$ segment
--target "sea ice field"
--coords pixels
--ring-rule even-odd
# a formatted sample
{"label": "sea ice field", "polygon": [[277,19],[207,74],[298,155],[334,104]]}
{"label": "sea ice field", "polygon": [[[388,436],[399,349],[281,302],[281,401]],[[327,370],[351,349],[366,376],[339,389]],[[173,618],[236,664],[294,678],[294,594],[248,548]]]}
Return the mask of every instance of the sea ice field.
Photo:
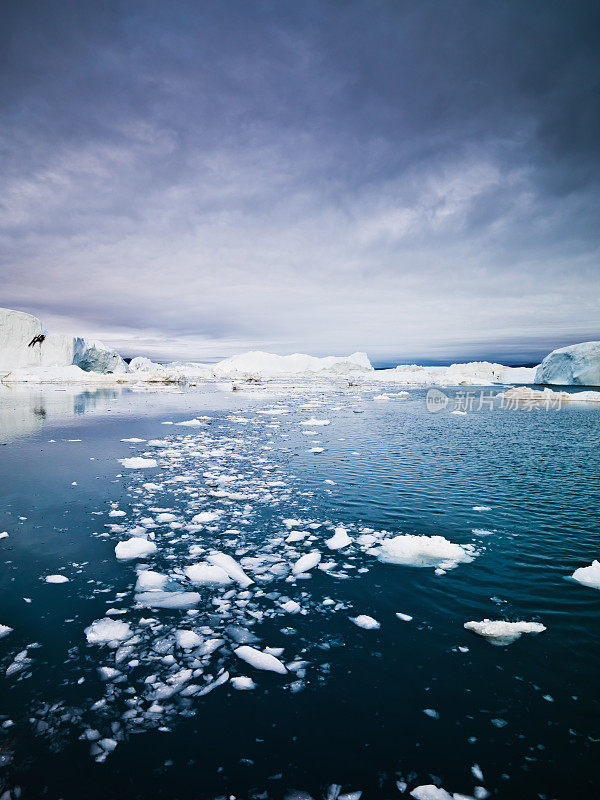
{"label": "sea ice field", "polygon": [[597,796],[600,736],[600,468],[598,403],[483,405],[467,412],[428,412],[425,390],[333,379],[321,380],[193,386],[0,386],[0,682],[0,797],[109,800],[219,798],[357,800],[361,798],[568,800]]}

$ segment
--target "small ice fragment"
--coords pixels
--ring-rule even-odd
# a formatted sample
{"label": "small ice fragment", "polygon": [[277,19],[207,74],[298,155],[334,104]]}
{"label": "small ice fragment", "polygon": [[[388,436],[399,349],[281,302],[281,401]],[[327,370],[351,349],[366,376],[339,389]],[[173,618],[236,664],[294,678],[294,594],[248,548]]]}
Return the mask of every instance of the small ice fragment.
{"label": "small ice fragment", "polygon": [[151,591],[137,594],[136,593],[135,599],[137,603],[143,607],[150,608],[181,609],[190,609],[196,606],[199,602],[201,598],[199,593],[195,592],[176,592]]}
{"label": "small ice fragment", "polygon": [[134,537],[118,543],[115,547],[115,554],[118,560],[131,560],[139,558],[144,558],[157,552],[157,548],[155,543],[140,537]]}
{"label": "small ice fragment", "polygon": [[293,600],[289,600],[281,605],[282,609],[288,613],[295,614],[301,610],[301,606],[297,602]]}
{"label": "small ice fragment", "polygon": [[280,674],[286,674],[287,670],[283,663],[274,656],[247,645],[243,645],[235,649],[234,652],[238,657],[257,669],[269,671],[273,671]]}
{"label": "small ice fragment", "polygon": [[243,570],[236,560],[227,554],[220,552],[214,552],[207,557],[207,561],[213,565],[221,568],[231,578],[244,588],[254,583],[254,582]]}
{"label": "small ice fragment", "polygon": [[168,512],[162,512],[157,515],[156,518],[157,523],[162,524],[174,521],[178,518],[175,514]]}
{"label": "small ice fragment", "polygon": [[480,512],[484,511],[488,511],[492,508],[488,506],[479,505],[477,506],[473,506],[472,510]]}
{"label": "small ice fragment", "polygon": [[445,570],[456,567],[460,563],[466,563],[471,562],[476,554],[475,548],[470,545],[461,545],[448,541],[445,537],[437,535],[432,536],[404,534],[384,540],[377,555],[379,560],[388,563],[421,567],[434,567]]}
{"label": "small ice fragment", "polygon": [[69,580],[66,576],[58,574],[50,575],[46,576],[45,581],[46,583],[55,584],[59,584],[69,582]]}
{"label": "small ice fragment", "polygon": [[130,437],[132,438],[125,438],[121,439],[121,442],[137,443],[141,443],[146,441],[145,439],[134,437]]}
{"label": "small ice fragment", "polygon": [[447,791],[432,784],[427,785],[422,785],[417,787],[410,792],[410,795],[416,800],[452,800],[452,796]]}
{"label": "small ice fragment", "polygon": [[334,536],[326,541],[325,543],[328,548],[332,550],[337,550],[346,547],[352,543],[352,539],[348,534],[346,529],[342,527],[335,527]]}
{"label": "small ice fragment", "polygon": [[4,532],[0,532],[0,539],[8,538],[9,537],[9,533],[6,531],[2,531]]}
{"label": "small ice fragment", "polygon": [[292,572],[296,575],[308,572],[318,565],[321,560],[321,553],[318,551],[313,551],[300,557],[292,567]]}
{"label": "small ice fragment", "polygon": [[575,570],[571,577],[576,581],[583,585],[587,586],[591,588],[600,589],[600,561],[596,560],[593,560],[591,565],[585,567],[581,567]]}
{"label": "small ice fragment", "polygon": [[153,468],[157,466],[157,461],[153,459],[138,457],[133,457],[131,458],[119,459],[119,462],[126,468],[130,469],[134,469]]}
{"label": "small ice fragment", "polygon": [[230,679],[233,686],[236,690],[251,690],[255,688],[256,684],[250,677],[244,676],[238,676]]}
{"label": "small ice fragment", "polygon": [[109,513],[109,517],[115,518],[116,517],[124,517],[126,514],[126,512],[121,510],[116,509],[112,509]]}
{"label": "small ice fragment", "polygon": [[207,511],[196,514],[191,520],[193,524],[199,524],[203,525],[212,522],[217,521],[220,517],[222,512],[216,511]]}
{"label": "small ice fragment", "polygon": [[400,612],[396,612],[396,617],[401,620],[407,622],[413,621],[413,617],[409,615]]}
{"label": "small ice fragment", "polygon": [[369,630],[379,629],[381,626],[379,622],[372,617],[367,615],[359,615],[354,618],[350,618],[353,623],[359,627]]}
{"label": "small ice fragment", "polygon": [[103,618],[95,621],[88,627],[84,631],[89,644],[96,644],[100,645],[114,643],[125,640],[131,637],[132,633],[131,629],[128,623],[118,620],[107,618]]}
{"label": "small ice fragment", "polygon": [[183,572],[193,585],[226,585],[231,583],[232,579],[222,567],[203,562],[187,566]]}
{"label": "small ice fragment", "polygon": [[177,630],[175,633],[176,642],[178,647],[182,649],[192,649],[201,645],[202,641],[201,637],[193,631],[189,630]]}
{"label": "small ice fragment", "polygon": [[0,624],[0,639],[8,635],[13,631],[12,627]]}
{"label": "small ice fragment", "polygon": [[485,782],[484,781],[484,776],[482,770],[478,764],[474,764],[471,768],[471,772],[474,778],[481,783]]}
{"label": "small ice fragment", "polygon": [[435,709],[425,708],[427,709],[423,709],[423,713],[429,717],[435,719],[439,719],[439,711],[438,713]]}
{"label": "small ice fragment", "polygon": [[484,637],[492,644],[498,646],[509,645],[521,637],[522,634],[537,634],[547,630],[543,624],[535,622],[509,622],[501,620],[494,620],[484,619],[482,622],[470,621],[464,624],[464,628]]}
{"label": "small ice fragment", "polygon": [[152,570],[142,570],[138,572],[138,576],[135,588],[135,592],[140,592],[158,590],[162,590],[168,581],[168,577],[167,576]]}
{"label": "small ice fragment", "polygon": [[324,448],[320,447],[314,447],[310,448],[309,452],[316,454],[322,453],[324,450]]}
{"label": "small ice fragment", "polygon": [[305,426],[326,426],[330,424],[330,420],[322,419],[316,419],[314,417],[300,423],[300,425]]}

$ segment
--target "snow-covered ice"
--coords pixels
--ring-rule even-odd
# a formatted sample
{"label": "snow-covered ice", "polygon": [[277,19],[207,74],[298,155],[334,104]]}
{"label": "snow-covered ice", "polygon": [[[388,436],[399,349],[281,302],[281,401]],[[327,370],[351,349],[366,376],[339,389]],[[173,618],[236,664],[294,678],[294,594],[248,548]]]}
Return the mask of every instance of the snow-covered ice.
{"label": "snow-covered ice", "polygon": [[577,568],[574,572],[571,577],[576,581],[583,585],[600,590],[600,561],[594,560],[590,566]]}
{"label": "snow-covered ice", "polygon": [[437,535],[431,536],[405,534],[384,540],[379,550],[378,555],[379,560],[386,563],[422,567],[437,567],[445,570],[454,568],[460,563],[467,563],[472,561],[477,553],[472,545],[461,545],[448,541],[445,537]]}
{"label": "snow-covered ice", "polygon": [[144,538],[140,537],[133,537],[129,539],[119,542],[115,547],[115,554],[118,560],[132,560],[140,558],[145,558],[156,553],[157,547],[155,543]]}
{"label": "snow-covered ice", "polygon": [[363,614],[353,618],[350,618],[353,623],[357,626],[367,630],[372,630],[379,629],[381,626],[379,622],[371,616]]}
{"label": "snow-covered ice", "polygon": [[84,630],[88,643],[93,644],[115,644],[131,637],[132,632],[129,624],[123,621],[109,618],[104,618],[95,621],[88,627]]}
{"label": "snow-covered ice", "polygon": [[129,458],[119,459],[120,463],[127,469],[142,469],[153,468],[157,466],[157,462],[155,459],[139,457],[133,457]]}
{"label": "snow-covered ice", "polygon": [[477,634],[487,639],[491,644],[500,646],[505,645],[509,645],[518,639],[524,634],[539,634],[547,629],[543,624],[535,622],[510,622],[502,620],[493,620],[485,619],[481,622],[471,621],[465,623],[464,628]]}
{"label": "snow-covered ice", "polygon": [[246,644],[235,649],[234,651],[237,656],[255,668],[261,670],[272,671],[281,674],[287,674],[288,671],[284,664],[277,658],[269,653],[263,652]]}

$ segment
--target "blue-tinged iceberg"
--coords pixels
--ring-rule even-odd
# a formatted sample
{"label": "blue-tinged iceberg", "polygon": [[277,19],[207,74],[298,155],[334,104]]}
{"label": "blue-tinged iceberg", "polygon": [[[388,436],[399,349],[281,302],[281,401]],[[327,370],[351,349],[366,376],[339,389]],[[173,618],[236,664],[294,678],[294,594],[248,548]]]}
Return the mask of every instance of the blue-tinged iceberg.
{"label": "blue-tinged iceberg", "polygon": [[554,350],[545,358],[537,369],[535,382],[539,384],[568,385],[593,386],[600,386],[600,341],[590,341]]}

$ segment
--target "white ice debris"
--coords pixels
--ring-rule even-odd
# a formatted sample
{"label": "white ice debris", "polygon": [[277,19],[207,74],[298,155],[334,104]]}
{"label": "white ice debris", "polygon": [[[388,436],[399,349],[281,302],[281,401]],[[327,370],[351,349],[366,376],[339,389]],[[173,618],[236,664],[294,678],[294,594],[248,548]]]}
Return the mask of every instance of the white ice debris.
{"label": "white ice debris", "polygon": [[192,524],[197,524],[204,525],[218,520],[222,512],[216,511],[207,511],[196,514],[192,519]]}
{"label": "white ice debris", "polygon": [[342,527],[335,527],[334,536],[324,542],[328,548],[332,550],[337,550],[346,547],[352,543],[352,539],[348,534],[346,529]]}
{"label": "white ice debris", "polygon": [[256,683],[250,677],[244,676],[239,676],[231,678],[231,683],[236,690],[251,690],[256,688]]}
{"label": "white ice debris", "polygon": [[305,421],[299,423],[303,426],[317,427],[321,427],[330,425],[332,421],[325,419],[317,419],[313,417]]}
{"label": "white ice debris", "polygon": [[178,647],[182,649],[192,649],[200,646],[202,642],[201,637],[193,631],[189,630],[177,630],[175,633],[176,642]]}
{"label": "white ice debris", "polygon": [[437,535],[431,536],[404,534],[383,541],[378,553],[379,560],[388,563],[421,567],[436,567],[446,570],[456,567],[460,563],[471,562],[477,553],[472,545],[461,545],[448,541],[445,537]]}
{"label": "white ice debris", "polygon": [[50,575],[45,577],[45,582],[52,584],[59,584],[69,582],[69,580],[66,576],[58,574]]}
{"label": "white ice debris", "polygon": [[190,609],[195,607],[199,602],[201,598],[200,594],[196,592],[172,591],[174,592],[162,591],[150,591],[141,593],[135,595],[136,602],[142,607],[151,608],[180,609]]}
{"label": "white ice debris", "polygon": [[372,617],[367,615],[359,615],[354,618],[350,618],[353,623],[357,626],[363,628],[367,630],[372,630],[379,629],[381,626],[379,622]]}
{"label": "white ice debris", "polygon": [[413,617],[404,613],[400,612],[396,612],[396,617],[401,620],[407,622],[413,621]]}
{"label": "white ice debris", "polygon": [[416,800],[453,800],[452,796],[445,790],[432,784],[422,785],[414,788],[409,794]]}
{"label": "white ice debris", "polygon": [[583,585],[600,590],[600,561],[596,560],[593,560],[591,565],[585,567],[581,567],[575,570],[571,577],[576,581]]}
{"label": "white ice debris", "polygon": [[103,618],[95,621],[88,627],[84,631],[89,644],[115,644],[121,641],[128,639],[132,636],[132,632],[128,623],[122,621],[109,618]]}
{"label": "white ice debris", "polygon": [[499,646],[508,645],[520,638],[522,634],[537,634],[547,630],[543,624],[535,622],[510,622],[502,620],[493,620],[485,619],[481,622],[471,621],[465,623],[464,628],[477,634],[487,639],[491,644]]}
{"label": "white ice debris", "polygon": [[227,554],[220,552],[213,552],[207,557],[207,561],[211,564],[220,568],[242,587],[246,587],[250,585],[254,582],[244,571],[237,561]]}
{"label": "white ice debris", "polygon": [[222,567],[203,562],[200,562],[189,566],[184,569],[184,573],[193,585],[224,585],[229,584],[233,581],[230,576]]}
{"label": "white ice debris", "polygon": [[157,549],[156,544],[153,542],[141,537],[133,537],[127,540],[119,542],[115,547],[115,554],[118,560],[131,560],[141,558],[145,558],[156,553]]}
{"label": "white ice debris", "polygon": [[281,674],[286,674],[287,670],[285,666],[279,659],[272,655],[247,645],[243,645],[235,649],[234,652],[238,657],[257,669],[275,672]]}
{"label": "white ice debris", "polygon": [[153,468],[157,466],[157,462],[155,459],[139,457],[133,457],[129,458],[119,459],[119,461],[126,469],[140,469]]}
{"label": "white ice debris", "polygon": [[12,627],[0,624],[0,639],[8,635],[13,631]]}
{"label": "white ice debris", "polygon": [[318,565],[321,560],[321,553],[317,551],[313,551],[302,556],[296,561],[292,568],[293,575],[297,575],[308,572]]}
{"label": "white ice debris", "polygon": [[137,592],[141,592],[159,590],[163,590],[168,581],[168,576],[162,574],[151,570],[139,570],[135,590]]}

